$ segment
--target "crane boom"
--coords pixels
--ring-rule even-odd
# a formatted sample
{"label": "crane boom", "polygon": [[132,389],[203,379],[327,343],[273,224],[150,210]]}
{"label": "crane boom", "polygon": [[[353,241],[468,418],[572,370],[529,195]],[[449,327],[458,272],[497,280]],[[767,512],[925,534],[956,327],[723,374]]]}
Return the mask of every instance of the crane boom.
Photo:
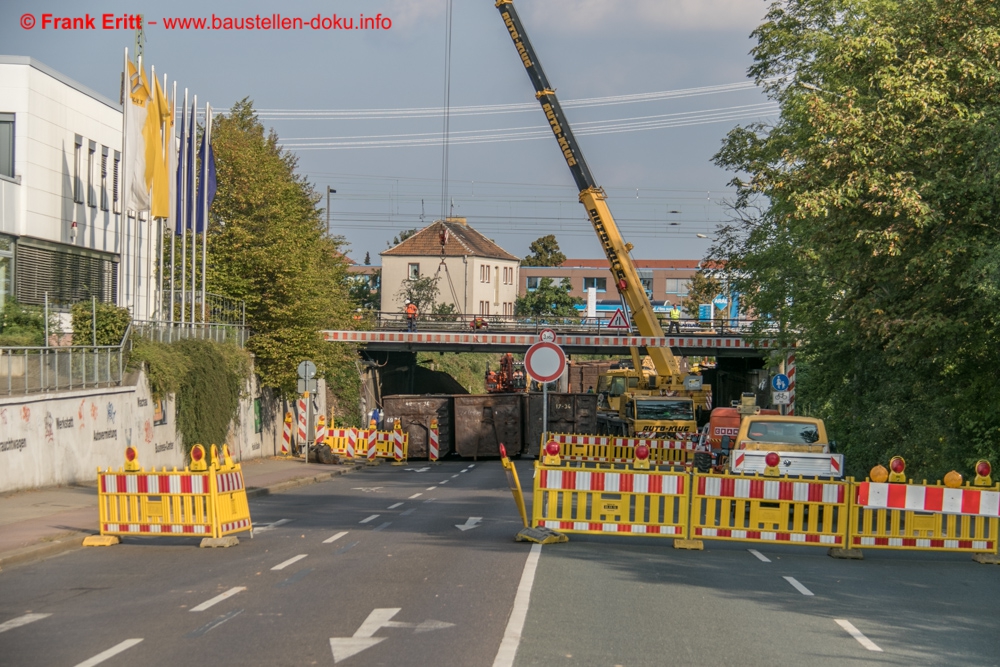
{"label": "crane boom", "polygon": [[[632,246],[624,241],[609,209],[604,191],[597,184],[577,143],[559,102],[545,75],[511,0],[496,0],[496,4],[536,92],[536,97],[539,101],[579,190],[579,200],[583,203],[607,257],[615,284],[632,313],[639,335],[653,337],[663,337],[663,331],[644,289],[630,254]],[[669,349],[656,347],[647,350],[659,376],[670,379],[674,386],[683,386],[683,376],[678,362]]]}

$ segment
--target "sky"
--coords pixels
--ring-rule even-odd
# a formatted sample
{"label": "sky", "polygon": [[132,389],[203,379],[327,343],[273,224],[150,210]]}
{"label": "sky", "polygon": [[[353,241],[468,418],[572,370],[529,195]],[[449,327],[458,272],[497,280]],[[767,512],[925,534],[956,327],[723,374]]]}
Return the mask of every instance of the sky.
{"label": "sky", "polygon": [[[32,57],[117,102],[124,48],[133,49],[134,35],[130,29],[102,29],[102,16],[145,15],[144,63],[218,111],[250,97],[262,120],[298,158],[299,169],[314,186],[324,210],[330,187],[330,229],[350,242],[349,255],[360,263],[368,252],[373,264],[400,230],[423,227],[446,213],[459,216],[514,255],[525,256],[532,239],[554,233],[564,253],[571,258],[599,258],[602,252],[528,78],[492,0],[452,0],[450,77],[446,77],[447,0],[264,0],[224,1],[6,0],[0,8],[0,53]],[[715,226],[726,220],[732,174],[712,165],[712,157],[734,125],[775,118],[775,108],[747,78],[753,31],[768,10],[764,0],[517,0],[516,6],[541,63],[562,104],[595,179],[608,192],[611,211],[637,259],[698,259],[705,255]],[[269,17],[340,18],[379,17],[379,30],[167,30],[165,19],[193,17]],[[55,30],[44,16],[94,18],[95,30]],[[446,81],[450,81],[448,176],[445,186],[442,143]]]}

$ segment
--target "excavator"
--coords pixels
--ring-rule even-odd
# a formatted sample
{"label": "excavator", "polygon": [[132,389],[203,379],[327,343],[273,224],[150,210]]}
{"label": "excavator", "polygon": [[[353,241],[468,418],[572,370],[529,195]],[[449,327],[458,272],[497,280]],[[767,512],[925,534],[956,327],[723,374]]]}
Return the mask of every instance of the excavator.
{"label": "excavator", "polygon": [[525,391],[527,385],[523,362],[515,361],[511,353],[505,353],[500,360],[500,368],[496,372],[487,367],[485,374],[485,388],[488,393],[516,393]]}
{"label": "excavator", "polygon": [[[536,93],[539,102],[579,191],[579,196],[608,259],[613,279],[639,335],[646,337],[663,337],[664,333],[630,255],[633,245],[624,241],[607,204],[605,191],[598,186],[588,166],[552,87],[549,83],[521,22],[512,0],[496,0],[497,7]],[[630,386],[621,396],[617,414],[606,410],[598,419],[600,431],[613,435],[646,436],[697,431],[696,408],[707,404],[712,388],[702,383],[701,375],[684,373],[678,360],[667,347],[649,347],[647,352],[656,374],[644,374],[637,350],[632,355],[635,361],[632,372],[621,373]]]}

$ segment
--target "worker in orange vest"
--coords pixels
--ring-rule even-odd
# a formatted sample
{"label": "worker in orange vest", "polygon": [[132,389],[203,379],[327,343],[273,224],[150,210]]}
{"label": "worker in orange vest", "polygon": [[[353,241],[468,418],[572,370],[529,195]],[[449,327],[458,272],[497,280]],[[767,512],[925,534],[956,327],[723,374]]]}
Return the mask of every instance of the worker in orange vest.
{"label": "worker in orange vest", "polygon": [[416,323],[418,315],[418,307],[408,299],[405,302],[405,312],[406,314],[408,331],[412,332],[416,332]]}

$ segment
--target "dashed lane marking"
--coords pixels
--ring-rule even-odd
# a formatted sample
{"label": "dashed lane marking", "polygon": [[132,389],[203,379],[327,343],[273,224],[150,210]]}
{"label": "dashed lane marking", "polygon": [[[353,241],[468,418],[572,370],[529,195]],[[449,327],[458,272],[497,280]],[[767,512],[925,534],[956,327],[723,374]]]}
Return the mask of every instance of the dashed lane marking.
{"label": "dashed lane marking", "polygon": [[0,624],[0,633],[40,620],[53,615],[49,613],[30,613],[19,617],[12,619]]}
{"label": "dashed lane marking", "polygon": [[373,532],[378,532],[383,530],[388,527],[392,523],[390,522],[385,522],[373,529]]}
{"label": "dashed lane marking", "polygon": [[451,480],[443,480],[438,484],[445,484],[449,482]]}
{"label": "dashed lane marking", "polygon": [[388,507],[387,509],[391,510],[399,507],[403,505],[403,503],[402,502],[398,502]]}
{"label": "dashed lane marking", "polygon": [[492,667],[512,667],[519,645],[530,600],[531,593],[541,549],[541,544],[533,544],[525,564],[512,608],[502,641]]}
{"label": "dashed lane marking", "polygon": [[410,496],[408,499],[415,499],[423,495],[421,491]]}
{"label": "dashed lane marking", "polygon": [[381,515],[377,514],[375,514],[367,517],[359,522],[361,524],[365,524],[379,517]]}
{"label": "dashed lane marking", "polygon": [[112,657],[142,642],[144,638],[132,638],[124,641],[102,652],[83,662],[79,663],[76,667],[92,667],[99,664]]}
{"label": "dashed lane marking", "polygon": [[308,554],[300,554],[278,564],[271,568],[273,570],[282,570],[300,560],[306,558]]}
{"label": "dashed lane marking", "polygon": [[196,612],[203,611],[218,603],[243,591],[247,588],[241,585],[240,587],[234,587],[225,592],[210,599],[190,609],[191,612]]}
{"label": "dashed lane marking", "polygon": [[771,560],[755,549],[748,549],[749,552],[762,562],[769,563],[771,562]]}
{"label": "dashed lane marking", "polygon": [[424,490],[428,491],[432,491],[436,489],[437,487],[438,486],[433,486],[428,488]]}
{"label": "dashed lane marking", "polygon": [[241,610],[232,611],[211,621],[205,625],[185,635],[186,638],[196,638],[202,636],[208,632],[237,616],[245,611],[244,609],[239,609]]}
{"label": "dashed lane marking", "polygon": [[346,531],[342,531],[337,533],[329,538],[323,541],[324,544],[332,543],[343,537],[349,533]]}
{"label": "dashed lane marking", "polygon": [[789,576],[783,576],[784,579],[804,596],[812,596],[815,594],[807,588],[793,577]]}
{"label": "dashed lane marking", "polygon": [[470,469],[476,467],[476,464],[469,464],[467,467],[467,469]]}
{"label": "dashed lane marking", "polygon": [[882,652],[884,651],[862,633],[849,621],[842,619],[835,619],[835,622],[839,625],[869,651]]}
{"label": "dashed lane marking", "polygon": [[459,477],[459,474],[455,474],[450,477],[453,479]]}
{"label": "dashed lane marking", "polygon": [[461,470],[459,474],[468,472],[469,468],[468,468]]}

